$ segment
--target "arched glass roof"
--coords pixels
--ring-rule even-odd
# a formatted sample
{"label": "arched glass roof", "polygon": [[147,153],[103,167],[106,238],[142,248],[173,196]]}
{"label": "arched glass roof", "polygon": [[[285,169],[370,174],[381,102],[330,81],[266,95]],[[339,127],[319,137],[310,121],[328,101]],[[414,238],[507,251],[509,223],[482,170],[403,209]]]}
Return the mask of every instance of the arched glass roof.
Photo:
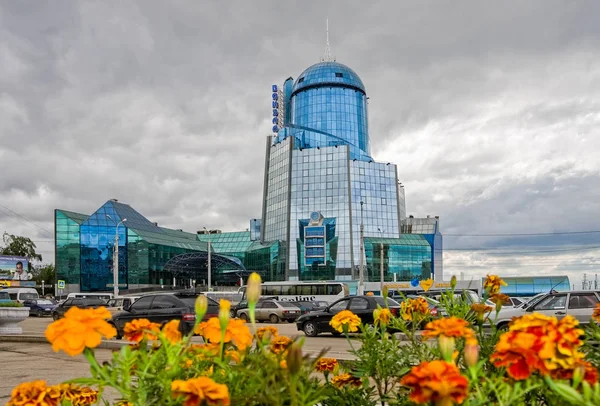
{"label": "arched glass roof", "polygon": [[345,85],[358,89],[365,93],[367,92],[362,81],[358,75],[350,68],[338,62],[322,62],[311,66],[298,76],[293,86],[292,94],[296,93],[304,88],[311,87],[322,84],[324,85],[328,84]]}

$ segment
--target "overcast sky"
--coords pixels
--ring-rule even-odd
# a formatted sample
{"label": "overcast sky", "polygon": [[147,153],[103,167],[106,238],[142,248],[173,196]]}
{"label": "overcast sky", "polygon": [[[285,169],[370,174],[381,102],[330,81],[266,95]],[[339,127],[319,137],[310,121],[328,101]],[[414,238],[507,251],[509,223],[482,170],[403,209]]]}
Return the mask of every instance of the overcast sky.
{"label": "overcast sky", "polygon": [[324,54],[325,19],[329,17],[332,54],[360,74],[370,97],[369,108],[371,151],[376,160],[396,163],[407,192],[408,213],[416,216],[439,215],[445,239],[445,275],[464,273],[467,278],[493,272],[504,274],[569,274],[576,283],[584,272],[593,275],[600,267],[600,233],[518,237],[514,236],[472,237],[463,235],[533,233],[600,230],[600,140],[598,128],[600,121],[600,2],[592,1],[417,2],[307,1],[290,2],[206,1],[49,2],[0,0],[0,230],[34,238],[46,262],[53,262],[53,208],[91,214],[109,198],[118,198],[161,225],[193,232],[205,226],[229,231],[247,229],[249,219],[261,215],[265,138],[270,132],[270,86],[300,74]]}

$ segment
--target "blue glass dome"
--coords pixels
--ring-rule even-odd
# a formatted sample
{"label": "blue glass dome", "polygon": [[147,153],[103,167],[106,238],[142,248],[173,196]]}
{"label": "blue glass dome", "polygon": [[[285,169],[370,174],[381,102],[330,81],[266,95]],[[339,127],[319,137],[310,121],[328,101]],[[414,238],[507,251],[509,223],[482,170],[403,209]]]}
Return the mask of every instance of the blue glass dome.
{"label": "blue glass dome", "polygon": [[366,90],[362,81],[358,75],[350,68],[338,62],[322,62],[311,66],[299,75],[293,86],[292,95],[303,89],[308,87],[312,87],[320,85],[333,84],[351,87],[366,93]]}

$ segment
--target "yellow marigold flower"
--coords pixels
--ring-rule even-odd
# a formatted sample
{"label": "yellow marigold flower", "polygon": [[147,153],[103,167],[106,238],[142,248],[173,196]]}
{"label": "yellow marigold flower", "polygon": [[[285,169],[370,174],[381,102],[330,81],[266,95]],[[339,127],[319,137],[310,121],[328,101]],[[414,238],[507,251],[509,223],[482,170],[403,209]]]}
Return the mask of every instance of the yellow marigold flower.
{"label": "yellow marigold flower", "polygon": [[457,338],[462,337],[468,340],[471,340],[475,338],[475,333],[469,326],[468,322],[462,319],[452,316],[453,317],[441,318],[430,322],[425,326],[425,330],[422,335],[424,339],[442,336]]}
{"label": "yellow marigold flower", "polygon": [[40,380],[22,383],[16,386],[12,391],[7,406],[59,406],[61,399],[61,393],[55,388],[46,386],[46,381]]}
{"label": "yellow marigold flower", "polygon": [[288,369],[288,365],[286,360],[284,359],[282,360],[281,360],[279,364],[281,369]]}
{"label": "yellow marigold flower", "polygon": [[229,358],[238,364],[241,362],[242,358],[242,356],[239,351],[230,349],[225,352],[225,356]]}
{"label": "yellow marigold flower", "polygon": [[228,389],[226,385],[217,383],[210,378],[204,376],[187,380],[176,380],[171,383],[171,388],[174,397],[184,396],[184,406],[198,406],[206,404],[212,406],[230,406],[230,401]]}
{"label": "yellow marigold flower", "polygon": [[490,312],[494,309],[491,307],[481,303],[475,303],[471,305],[471,310],[477,314],[477,319],[481,321],[483,320],[485,314]]}
{"label": "yellow marigold flower", "polygon": [[111,319],[111,314],[104,306],[96,309],[80,309],[76,307],[72,307],[65,314],[64,318],[50,324],[46,330],[45,335],[47,339],[52,345],[53,350],[57,353],[60,349],[72,356],[81,354],[85,348],[95,348],[101,343],[102,337],[109,338],[116,336],[116,329],[105,320]]}
{"label": "yellow marigold flower", "polygon": [[124,329],[124,333],[123,338],[126,340],[137,343],[141,342],[143,339],[150,340],[156,340],[158,334],[160,330],[160,325],[157,323],[153,323],[146,319],[135,319],[130,322],[126,323]]}
{"label": "yellow marigold flower", "polygon": [[178,320],[171,320],[163,326],[162,331],[166,339],[172,343],[175,344],[181,341],[182,337],[182,334],[179,329],[180,321]]}
{"label": "yellow marigold flower", "polygon": [[[224,341],[225,343],[232,342],[236,345],[238,349],[243,351],[252,344],[253,337],[245,321],[238,319],[231,319],[227,325],[225,332]],[[199,324],[195,330],[196,333],[203,336],[210,343],[221,343],[221,326],[218,318],[213,317],[207,321]]]}
{"label": "yellow marigold flower", "polygon": [[400,312],[402,319],[408,321],[412,321],[416,319],[421,319],[430,313],[428,302],[422,297],[420,297],[413,299],[408,299],[402,302]]}
{"label": "yellow marigold flower", "polygon": [[124,400],[120,400],[113,406],[134,406],[133,404],[128,401]]}
{"label": "yellow marigold flower", "polygon": [[191,344],[186,350],[186,352],[190,353],[196,356],[198,359],[203,360],[209,359],[218,356],[220,352],[220,343],[206,343],[204,344]]}
{"label": "yellow marigold flower", "polygon": [[280,354],[284,353],[293,342],[293,340],[286,336],[277,336],[271,340],[270,347],[272,353],[276,354]]}
{"label": "yellow marigold flower", "polygon": [[333,373],[338,366],[339,365],[337,360],[333,358],[319,358],[316,363],[315,365],[315,369],[319,372],[328,373]]}
{"label": "yellow marigold flower", "polygon": [[574,369],[585,355],[578,350],[583,343],[580,338],[584,332],[577,327],[578,321],[571,316],[566,316],[559,321],[555,318],[533,313],[515,319],[510,323],[509,331],[500,336],[495,348],[495,352],[490,358],[496,367],[506,367],[509,375],[514,379],[518,380],[527,379],[533,372],[539,372],[542,376],[558,369]]}
{"label": "yellow marigold flower", "polygon": [[592,319],[595,321],[600,323],[600,303],[598,303],[595,308],[593,312],[593,314]]}
{"label": "yellow marigold flower", "polygon": [[497,293],[501,292],[500,291],[501,286],[508,286],[506,282],[505,282],[500,278],[496,275],[487,275],[486,279],[483,286],[484,290],[491,294]]}
{"label": "yellow marigold flower", "polygon": [[89,405],[97,403],[98,399],[98,392],[95,390],[88,387],[83,387],[73,384],[61,384],[51,387],[55,389],[60,393],[61,399],[70,401],[73,406],[82,406]]}
{"label": "yellow marigold flower", "polygon": [[391,311],[387,308],[382,308],[384,309],[378,309],[374,310],[374,322],[379,324],[388,325],[393,316],[392,315]]}
{"label": "yellow marigold flower", "polygon": [[356,332],[361,322],[359,317],[349,310],[343,310],[335,315],[329,323],[333,328],[339,332]]}
{"label": "yellow marigold flower", "polygon": [[256,335],[258,339],[258,340],[262,341],[263,337],[271,339],[274,337],[278,336],[278,330],[276,327],[268,326],[266,327],[261,327],[256,330]]}
{"label": "yellow marigold flower", "polygon": [[346,386],[360,387],[362,386],[362,382],[361,378],[352,375],[348,373],[344,373],[333,377],[331,383],[335,386],[339,388]]}
{"label": "yellow marigold flower", "polygon": [[468,392],[468,382],[467,378],[461,375],[459,370],[455,364],[439,360],[435,360],[430,362],[422,362],[419,366],[414,366],[408,374],[403,377],[400,383],[412,389],[409,399],[418,404],[425,404],[434,403],[438,405],[450,406],[454,404],[460,404],[466,399]]}

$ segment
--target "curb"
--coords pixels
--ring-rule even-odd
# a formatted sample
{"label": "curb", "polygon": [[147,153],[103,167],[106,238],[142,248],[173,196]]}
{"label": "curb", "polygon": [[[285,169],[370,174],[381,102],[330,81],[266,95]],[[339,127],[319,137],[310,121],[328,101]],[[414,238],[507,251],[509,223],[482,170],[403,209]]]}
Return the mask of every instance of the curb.
{"label": "curb", "polygon": [[[23,343],[42,343],[50,345],[47,340],[45,336],[35,335],[27,335],[0,335],[0,343],[6,342]],[[130,344],[130,342],[119,340],[104,340],[95,348],[108,349],[121,349],[122,347]]]}

